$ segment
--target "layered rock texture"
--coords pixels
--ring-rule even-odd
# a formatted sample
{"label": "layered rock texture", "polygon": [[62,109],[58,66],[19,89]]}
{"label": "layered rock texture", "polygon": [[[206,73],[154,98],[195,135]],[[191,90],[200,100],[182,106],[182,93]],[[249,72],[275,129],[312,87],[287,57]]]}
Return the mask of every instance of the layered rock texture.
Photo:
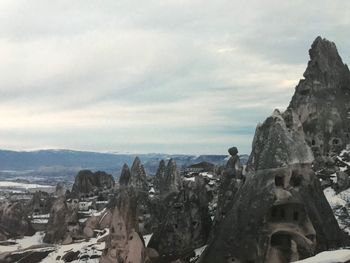
{"label": "layered rock texture", "polygon": [[162,197],[166,197],[169,194],[173,192],[178,192],[181,188],[181,178],[176,166],[176,162],[172,159],[170,159],[166,165],[165,161],[161,160],[154,180],[155,182],[155,187],[159,192]]}
{"label": "layered rock texture", "polygon": [[97,171],[95,173],[89,170],[81,170],[75,178],[75,180],[74,184],[72,188],[72,193],[79,196],[84,195],[94,194],[98,194],[98,192],[108,189],[112,189],[114,186],[115,182],[113,176],[104,172]]}
{"label": "layered rock texture", "polygon": [[183,189],[178,193],[169,194],[163,202],[164,208],[163,218],[157,230],[154,234],[148,246],[158,251],[161,257],[160,262],[171,262],[178,259],[187,260],[193,255],[193,250],[205,244],[208,237],[211,225],[211,221],[208,209],[208,198],[204,180],[203,178],[198,177],[193,181],[185,181]]}
{"label": "layered rock texture", "polygon": [[81,238],[82,234],[78,218],[78,208],[79,204],[77,199],[68,199],[67,201],[65,197],[58,197],[54,202],[51,209],[50,214],[47,231],[44,238],[44,242],[49,243],[58,243],[67,244],[72,243],[76,239]]}
{"label": "layered rock texture", "polygon": [[142,239],[138,233],[137,203],[137,198],[133,189],[124,189],[120,191],[111,204],[111,208],[112,213],[110,225],[110,233],[106,242],[106,248],[101,258],[100,262],[103,263],[126,262],[131,263],[138,263],[149,262],[146,250]]}
{"label": "layered rock texture", "polygon": [[139,191],[143,191],[148,193],[149,188],[148,186],[146,173],[143,165],[138,157],[136,157],[134,161],[130,170],[130,179],[128,185],[133,187]]}
{"label": "layered rock texture", "polygon": [[313,160],[311,151],[303,140],[304,135],[298,119],[290,110],[283,114],[276,112],[257,128],[249,164],[250,170],[242,187],[237,191],[233,205],[227,216],[221,224],[211,244],[200,262],[288,262],[293,261],[311,256],[317,251],[339,246],[343,243],[343,236],[340,230],[328,203],[324,196],[317,178],[311,168],[311,164]]}
{"label": "layered rock texture", "polygon": [[305,79],[300,80],[296,88],[295,93],[290,103],[289,108],[295,111],[300,119],[305,133],[306,141],[313,151],[316,159],[328,156],[337,153],[344,148],[350,141],[350,73],[348,67],[343,63],[341,58],[334,43],[320,37],[317,37],[309,50],[310,60],[307,68],[304,74]]}
{"label": "layered rock texture", "polygon": [[128,186],[131,176],[130,170],[128,165],[126,164],[124,164],[122,168],[122,170],[121,174],[119,178],[119,185],[122,186]]}
{"label": "layered rock texture", "polygon": [[28,219],[28,215],[26,211],[26,208],[22,202],[1,201],[0,204],[0,241],[5,240],[9,238],[20,237],[26,235],[33,235],[35,231],[32,227]]}
{"label": "layered rock texture", "polygon": [[230,157],[226,164],[222,170],[220,175],[221,181],[219,188],[218,197],[217,208],[215,216],[215,227],[217,227],[220,223],[226,216],[228,212],[231,208],[234,201],[234,198],[237,191],[241,186],[244,181],[242,171],[243,173],[243,168],[240,161],[238,154],[238,150],[235,146],[228,149]]}

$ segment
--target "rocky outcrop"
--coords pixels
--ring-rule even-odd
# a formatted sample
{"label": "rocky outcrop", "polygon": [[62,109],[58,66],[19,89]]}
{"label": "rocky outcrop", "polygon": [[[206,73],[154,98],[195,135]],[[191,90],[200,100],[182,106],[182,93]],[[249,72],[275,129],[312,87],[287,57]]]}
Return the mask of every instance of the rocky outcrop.
{"label": "rocky outcrop", "polygon": [[61,197],[56,199],[51,208],[49,220],[46,234],[44,238],[44,242],[49,243],[58,243],[67,244],[71,243],[76,239],[82,236],[81,228],[80,227],[78,217],[78,199],[70,199],[66,200],[65,197]]}
{"label": "rocky outcrop", "polygon": [[137,207],[137,198],[133,189],[122,189],[115,198],[111,204],[110,208],[112,212],[111,223],[109,228],[110,232],[106,242],[106,248],[104,251],[100,261],[102,263],[122,262],[137,263],[150,262],[148,258],[146,249],[142,240],[138,233],[138,220],[136,211]]}
{"label": "rocky outcrop", "polygon": [[163,202],[164,209],[162,220],[157,230],[152,237],[148,246],[148,247],[153,248],[159,252],[161,260],[158,262],[171,262],[179,259],[186,260],[193,256],[193,250],[204,245],[206,243],[209,233],[211,225],[211,221],[208,209],[208,198],[203,177],[198,177],[193,181],[184,181],[184,188],[178,193],[172,192],[174,193],[169,194]]}
{"label": "rocky outcrop", "polygon": [[119,185],[123,187],[123,186],[127,186],[129,183],[131,176],[130,170],[128,165],[125,163],[122,168],[122,170],[121,174],[119,178]]}
{"label": "rocky outcrop", "polygon": [[136,190],[146,192],[148,193],[149,188],[148,185],[146,173],[143,165],[138,157],[136,157],[131,168],[130,173],[130,177],[129,186],[131,186],[135,188]]}
{"label": "rocky outcrop", "polygon": [[33,235],[35,231],[32,227],[28,219],[28,215],[26,211],[27,211],[25,205],[21,202],[17,201],[13,202],[7,200],[0,202],[0,241],[5,240],[9,238],[20,237],[26,235]]}
{"label": "rocky outcrop", "polygon": [[181,188],[181,178],[179,172],[178,172],[175,160],[171,159],[170,159],[166,165],[164,160],[161,160],[155,178],[155,186],[158,191],[159,191],[160,195],[164,197],[173,192],[178,192]]}
{"label": "rocky outcrop", "polygon": [[264,123],[257,126],[256,132],[253,140],[252,151],[247,164],[248,169],[257,170],[279,167],[300,163],[312,163],[314,159],[312,152],[305,141],[305,137],[302,126],[297,115],[290,109],[281,114],[277,109],[273,112],[272,116],[268,117]]}
{"label": "rocky outcrop", "polygon": [[50,213],[50,212],[53,202],[54,201],[52,195],[51,197],[48,193],[41,191],[39,191],[34,193],[32,198],[27,205],[26,208],[28,212],[28,214],[46,214]]}
{"label": "rocky outcrop", "polygon": [[101,191],[102,191],[113,188],[115,183],[113,176],[104,172],[98,171],[94,173],[92,171],[88,170],[83,170],[78,173],[78,174],[75,179],[75,181],[72,188],[72,194],[75,195],[79,196],[90,195],[96,195]]}
{"label": "rocky outcrop", "polygon": [[307,142],[314,154],[318,165],[322,166],[323,163],[327,161],[327,157],[340,152],[350,141],[350,77],[350,73],[348,67],[343,63],[341,58],[334,43],[320,37],[317,37],[309,50],[310,60],[304,75],[305,79],[301,79],[295,90],[295,93],[290,103],[289,108],[295,112],[301,121]]}
{"label": "rocky outcrop", "polygon": [[289,262],[312,256],[315,252],[340,246],[343,242],[343,236],[335,219],[331,209],[321,189],[319,181],[311,167],[313,159],[311,151],[303,140],[304,136],[302,129],[293,111],[289,110],[283,114],[276,112],[257,128],[249,163],[250,168],[245,182],[235,195],[233,205],[227,216],[221,224],[213,240],[199,262]]}
{"label": "rocky outcrop", "polygon": [[231,208],[234,201],[234,197],[237,191],[241,186],[243,182],[243,168],[240,161],[238,154],[238,150],[235,146],[228,149],[230,157],[223,169],[222,169],[218,194],[217,211],[216,209],[215,221],[214,223],[215,227],[219,225],[221,221],[225,218],[228,212]]}

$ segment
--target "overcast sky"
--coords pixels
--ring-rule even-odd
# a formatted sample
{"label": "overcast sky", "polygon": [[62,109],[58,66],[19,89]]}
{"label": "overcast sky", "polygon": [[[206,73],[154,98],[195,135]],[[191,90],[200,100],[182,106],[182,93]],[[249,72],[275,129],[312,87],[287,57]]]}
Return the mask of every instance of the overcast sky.
{"label": "overcast sky", "polygon": [[263,121],[276,108],[284,109],[288,105],[295,88],[305,69],[308,59],[308,50],[313,40],[319,35],[335,42],[344,61],[350,62],[350,1],[341,0],[245,1],[226,0],[205,1],[159,0],[155,1],[109,0],[100,1],[80,0],[0,0],[0,148],[22,150],[45,148],[64,148],[96,151],[186,153],[200,154],[207,153],[225,154],[228,147],[235,145],[239,147],[241,153],[249,153],[256,124]]}

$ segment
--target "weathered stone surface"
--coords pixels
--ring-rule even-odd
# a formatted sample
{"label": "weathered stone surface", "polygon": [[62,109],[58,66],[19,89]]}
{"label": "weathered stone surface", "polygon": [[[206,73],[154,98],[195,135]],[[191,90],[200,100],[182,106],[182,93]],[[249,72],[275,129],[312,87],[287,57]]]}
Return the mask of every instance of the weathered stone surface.
{"label": "weathered stone surface", "polygon": [[28,215],[26,211],[27,211],[25,206],[22,202],[16,201],[13,202],[5,200],[0,203],[0,240],[5,240],[9,238],[18,237],[26,235],[33,235],[35,231],[32,227],[28,219]]}
{"label": "weathered stone surface", "polygon": [[127,186],[129,183],[131,175],[129,167],[127,164],[124,164],[122,168],[122,170],[119,180],[119,185],[122,186]]}
{"label": "weathered stone surface", "polygon": [[185,258],[192,254],[194,248],[204,245],[207,240],[211,225],[211,221],[208,209],[208,199],[204,179],[198,176],[195,181],[184,181],[184,188],[178,193],[174,192],[166,197],[167,198],[163,201],[164,209],[163,219],[157,230],[152,237],[148,246],[155,249],[159,252],[161,261],[159,262],[169,262],[181,258]]}
{"label": "weathered stone surface", "polygon": [[342,244],[342,235],[326,200],[320,188],[319,183],[309,164],[294,164],[287,167],[260,170],[253,174],[248,175],[245,183],[236,194],[236,201],[200,262],[231,262],[235,261],[242,262],[288,262],[313,255],[317,251],[339,246]]}
{"label": "weathered stone surface", "polygon": [[339,153],[350,141],[350,121],[349,117],[350,105],[350,73],[348,67],[343,63],[341,58],[334,43],[320,37],[317,37],[309,50],[310,58],[307,69],[304,74],[305,79],[301,79],[295,90],[295,93],[290,103],[289,108],[294,110],[299,117],[303,127],[306,136],[306,140],[314,152],[315,158],[322,162],[322,158],[333,153]]}
{"label": "weathered stone surface", "polygon": [[35,192],[32,198],[29,202],[26,207],[26,209],[30,215],[35,214],[47,214],[50,212],[53,202],[54,201],[52,196],[45,192],[39,191],[37,192]]}
{"label": "weathered stone surface", "polygon": [[78,195],[78,196],[82,195],[91,194],[96,194],[100,191],[113,188],[115,183],[113,176],[104,172],[98,171],[94,173],[89,170],[83,170],[78,173],[78,174],[75,179],[75,181],[72,188],[72,194]]}
{"label": "weathered stone surface", "polygon": [[161,196],[165,197],[169,194],[173,192],[178,192],[181,188],[181,178],[179,172],[178,172],[175,160],[171,159],[170,159],[166,166],[164,160],[161,160],[155,178],[155,186],[156,188],[159,192]]}
{"label": "weathered stone surface", "polygon": [[48,226],[46,234],[44,238],[44,242],[49,243],[58,243],[67,244],[72,243],[74,238],[81,237],[82,233],[80,227],[78,219],[78,199],[70,199],[66,200],[65,197],[61,197],[56,199],[52,206],[49,219]]}
{"label": "weathered stone surface", "polygon": [[218,194],[218,199],[214,225],[215,229],[226,216],[228,212],[231,208],[234,201],[234,197],[237,191],[243,183],[243,177],[242,173],[243,169],[238,154],[238,149],[235,147],[231,147],[228,151],[231,156],[224,167],[221,173],[220,177],[221,177]]}
{"label": "weathered stone surface", "polygon": [[249,169],[256,170],[280,167],[300,163],[312,163],[314,159],[312,152],[305,141],[305,137],[302,126],[296,114],[291,110],[281,113],[276,109],[271,116],[267,118],[263,124],[257,126],[256,132],[253,140],[252,151],[247,165]]}
{"label": "weathered stone surface", "polygon": [[144,167],[138,157],[136,157],[131,168],[130,173],[130,177],[129,186],[131,186],[138,190],[139,191],[143,191],[148,193],[148,186],[146,174]]}
{"label": "weathered stone surface", "polygon": [[136,212],[137,204],[137,198],[133,189],[122,189],[115,198],[112,203],[111,206],[112,215],[109,236],[106,242],[106,248],[104,251],[100,261],[102,263],[122,262],[137,263],[142,263],[148,261],[144,245],[138,233],[138,221]]}
{"label": "weathered stone surface", "polygon": [[343,244],[344,238],[335,219],[331,209],[321,189],[319,181],[311,167],[313,159],[312,153],[305,141],[302,127],[293,111],[289,110],[282,114],[276,112],[257,128],[249,162],[249,172],[246,176],[245,182],[238,190],[234,197],[233,205],[227,216],[220,225],[212,241],[199,262],[289,262],[308,257],[319,251],[331,248],[338,247]]}

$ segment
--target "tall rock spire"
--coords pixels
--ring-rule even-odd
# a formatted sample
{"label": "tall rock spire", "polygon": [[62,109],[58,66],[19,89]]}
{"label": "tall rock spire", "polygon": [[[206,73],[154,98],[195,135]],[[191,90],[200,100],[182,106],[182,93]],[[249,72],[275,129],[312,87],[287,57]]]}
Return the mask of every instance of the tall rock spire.
{"label": "tall rock spire", "polygon": [[310,60],[304,75],[305,79],[300,80],[288,108],[293,110],[298,116],[302,124],[306,137],[306,141],[312,149],[317,162],[321,162],[324,157],[340,152],[350,141],[350,73],[348,67],[343,63],[341,58],[334,43],[320,37],[317,37],[309,50]]}

